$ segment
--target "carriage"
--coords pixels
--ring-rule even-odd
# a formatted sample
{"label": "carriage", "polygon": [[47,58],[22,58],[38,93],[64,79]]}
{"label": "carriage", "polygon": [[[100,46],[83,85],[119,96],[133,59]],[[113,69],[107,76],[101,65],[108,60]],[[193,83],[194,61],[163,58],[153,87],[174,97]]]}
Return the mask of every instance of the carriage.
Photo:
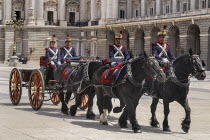
{"label": "carriage", "polygon": [[[29,90],[28,91],[28,95],[31,106],[34,110],[38,110],[42,107],[43,101],[47,101],[51,100],[51,102],[55,105],[59,105],[60,101],[58,94],[59,94],[56,84],[56,79],[55,81],[52,75],[53,75],[53,70],[47,65],[47,61],[45,57],[43,56],[41,57],[40,58],[40,68],[38,69],[23,69],[13,68],[10,74],[9,87],[9,91],[10,97],[12,104],[17,105],[18,105],[21,99],[23,86],[24,87]],[[88,95],[84,94],[81,98],[81,103],[79,107],[80,109],[84,110],[87,108],[88,104]],[[71,98],[72,101],[75,98]],[[63,91],[66,92],[68,91]]]}

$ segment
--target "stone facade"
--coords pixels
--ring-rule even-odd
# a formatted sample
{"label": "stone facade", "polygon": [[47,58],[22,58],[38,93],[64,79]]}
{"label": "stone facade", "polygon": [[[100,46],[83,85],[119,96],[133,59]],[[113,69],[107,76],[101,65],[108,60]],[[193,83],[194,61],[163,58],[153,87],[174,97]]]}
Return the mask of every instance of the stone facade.
{"label": "stone facade", "polygon": [[39,57],[45,54],[44,48],[48,47],[49,42],[46,39],[54,34],[59,40],[57,46],[60,47],[64,45],[64,41],[66,34],[70,34],[72,40],[72,44],[77,50],[78,55],[85,57],[94,58],[98,56],[105,59],[108,55],[108,44],[114,43],[114,37],[116,33],[123,32],[123,44],[127,45],[134,55],[137,55],[144,51],[151,53],[151,42],[155,42],[157,40],[156,35],[158,31],[162,30],[163,25],[167,25],[167,34],[166,41],[171,44],[171,48],[174,54],[177,56],[187,52],[190,47],[197,53],[201,50],[201,59],[205,61],[208,65],[208,69],[210,69],[210,15],[210,0],[0,0],[0,61],[4,62],[11,56],[13,49],[13,38],[14,34],[13,30],[5,26],[6,21],[13,19],[12,16],[15,10],[18,19],[24,19],[24,27],[16,32],[17,40],[17,51],[19,56],[28,58],[30,63],[35,62],[39,63]]}

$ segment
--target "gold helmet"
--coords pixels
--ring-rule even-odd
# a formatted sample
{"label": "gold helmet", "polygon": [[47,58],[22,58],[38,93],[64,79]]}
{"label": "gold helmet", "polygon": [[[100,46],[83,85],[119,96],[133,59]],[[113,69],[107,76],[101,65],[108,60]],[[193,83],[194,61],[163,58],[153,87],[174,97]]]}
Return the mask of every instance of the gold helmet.
{"label": "gold helmet", "polygon": [[54,34],[51,39],[50,37],[50,42],[57,42],[58,40],[55,36]]}
{"label": "gold helmet", "polygon": [[116,35],[115,34],[115,39],[122,39],[123,38],[122,33],[122,31],[120,31],[120,33]]}
{"label": "gold helmet", "polygon": [[168,26],[164,25],[163,28],[163,30],[158,32],[157,35],[159,37],[165,37],[167,33],[166,31],[166,27]]}
{"label": "gold helmet", "polygon": [[67,33],[67,39],[66,37],[65,42],[71,42],[71,39],[69,35]]}

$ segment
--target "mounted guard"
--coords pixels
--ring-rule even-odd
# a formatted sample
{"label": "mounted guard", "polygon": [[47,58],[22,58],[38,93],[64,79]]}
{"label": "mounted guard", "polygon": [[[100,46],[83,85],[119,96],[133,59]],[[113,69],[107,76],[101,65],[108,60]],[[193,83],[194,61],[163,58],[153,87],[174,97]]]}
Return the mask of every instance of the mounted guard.
{"label": "mounted guard", "polygon": [[56,39],[54,34],[53,36],[50,40],[50,44],[48,45],[51,46],[45,49],[46,51],[46,58],[48,61],[50,67],[54,70],[60,65],[61,65],[60,57],[60,53],[58,48],[55,47],[56,41],[57,43],[57,37]]}
{"label": "mounted guard", "polygon": [[120,34],[116,35],[115,38],[115,44],[111,45],[109,45],[109,57],[105,63],[111,63],[111,68],[110,68],[105,71],[104,72],[101,78],[101,82],[105,84],[111,82],[113,85],[115,78],[116,80],[122,68],[121,65],[122,67],[123,62],[129,60],[130,56],[127,49],[127,46],[123,45],[122,44],[122,39],[123,37],[121,33],[122,33],[121,31]]}
{"label": "mounted guard", "polygon": [[73,60],[78,59],[79,59],[81,58],[76,56],[76,52],[75,48],[71,46],[71,39],[68,34],[67,37],[65,40],[65,46],[61,47],[60,50],[61,62],[64,63],[67,61],[65,60],[70,60],[75,59]]}
{"label": "mounted guard", "polygon": [[[162,27],[164,28],[163,31],[159,31],[157,34],[158,40],[158,42],[151,43],[152,47],[152,55],[159,61],[160,65],[166,74],[167,77],[169,77],[171,76],[171,72],[170,71],[172,62],[176,59],[175,58],[171,51],[169,43],[165,43],[164,41],[167,33],[166,30],[166,26]],[[145,79],[144,90],[143,92],[145,92],[149,95],[152,95],[153,88],[154,81],[149,77],[148,77]],[[155,95],[153,95],[153,96],[157,96]]]}

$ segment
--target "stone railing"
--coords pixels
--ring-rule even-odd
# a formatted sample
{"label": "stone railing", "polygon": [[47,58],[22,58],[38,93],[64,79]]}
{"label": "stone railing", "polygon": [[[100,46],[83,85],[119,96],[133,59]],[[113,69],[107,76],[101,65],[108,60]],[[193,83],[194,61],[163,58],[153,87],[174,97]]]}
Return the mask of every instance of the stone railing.
{"label": "stone railing", "polygon": [[88,21],[78,21],[76,22],[67,22],[67,26],[75,26],[79,27],[88,26]]}

